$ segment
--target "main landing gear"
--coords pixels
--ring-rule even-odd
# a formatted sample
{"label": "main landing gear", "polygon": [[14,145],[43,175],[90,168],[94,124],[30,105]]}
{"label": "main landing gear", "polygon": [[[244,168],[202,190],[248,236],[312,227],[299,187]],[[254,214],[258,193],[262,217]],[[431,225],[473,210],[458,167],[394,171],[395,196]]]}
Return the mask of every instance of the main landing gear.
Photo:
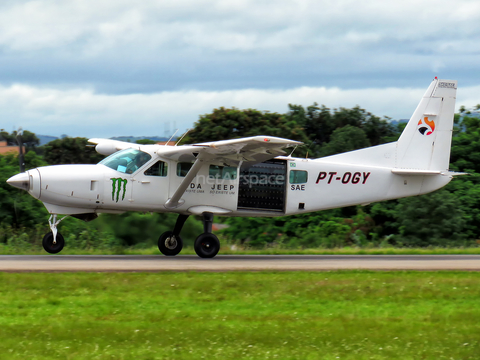
{"label": "main landing gear", "polygon": [[[206,258],[212,258],[216,256],[220,248],[220,243],[216,235],[212,234],[213,214],[208,212],[203,213],[204,227],[204,233],[198,236],[194,244],[195,251],[199,257]],[[167,256],[175,256],[182,250],[183,242],[179,235],[183,226],[189,215],[184,215],[180,214],[178,217],[173,231],[167,231],[161,235],[158,241],[158,246],[161,253]]]}
{"label": "main landing gear", "polygon": [[64,238],[61,234],[57,232],[57,227],[60,222],[68,216],[66,216],[61,219],[57,221],[57,215],[55,214],[50,216],[49,220],[48,220],[51,231],[44,236],[42,243],[43,247],[46,252],[53,254],[59,253],[64,247],[65,243]]}
{"label": "main landing gear", "polygon": [[213,214],[208,212],[203,213],[204,227],[204,233],[198,236],[195,241],[194,246],[195,251],[199,257],[206,258],[212,258],[216,256],[220,248],[220,244],[217,236],[212,233]]}

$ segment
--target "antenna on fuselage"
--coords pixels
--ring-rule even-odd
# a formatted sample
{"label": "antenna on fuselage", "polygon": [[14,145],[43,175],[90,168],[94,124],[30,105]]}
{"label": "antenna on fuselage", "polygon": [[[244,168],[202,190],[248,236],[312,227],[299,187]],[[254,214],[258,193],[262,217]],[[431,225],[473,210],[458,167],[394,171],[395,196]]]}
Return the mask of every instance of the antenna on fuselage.
{"label": "antenna on fuselage", "polygon": [[188,133],[191,129],[187,129],[186,131],[176,143],[175,146],[177,146],[180,142]]}
{"label": "antenna on fuselage", "polygon": [[173,138],[178,131],[180,129],[177,129],[167,142],[166,141],[165,146],[169,145],[168,144]]}

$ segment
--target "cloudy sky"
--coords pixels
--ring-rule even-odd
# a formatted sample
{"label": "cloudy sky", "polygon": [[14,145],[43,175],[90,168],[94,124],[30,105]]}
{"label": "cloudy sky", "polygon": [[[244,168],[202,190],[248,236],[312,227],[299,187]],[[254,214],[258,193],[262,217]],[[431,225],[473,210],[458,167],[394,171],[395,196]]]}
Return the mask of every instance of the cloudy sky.
{"label": "cloudy sky", "polygon": [[331,108],[360,106],[377,115],[396,119],[409,118],[424,91],[434,77],[460,80],[456,105],[474,106],[480,102],[480,2],[476,0],[405,0],[401,1],[369,0],[168,0],[39,0],[35,1],[1,0],[0,5],[0,127],[10,131],[19,126],[39,134],[102,137],[125,135],[163,135],[176,127],[182,131],[192,126],[199,116],[221,106],[286,112],[288,103],[307,105],[317,102]]}

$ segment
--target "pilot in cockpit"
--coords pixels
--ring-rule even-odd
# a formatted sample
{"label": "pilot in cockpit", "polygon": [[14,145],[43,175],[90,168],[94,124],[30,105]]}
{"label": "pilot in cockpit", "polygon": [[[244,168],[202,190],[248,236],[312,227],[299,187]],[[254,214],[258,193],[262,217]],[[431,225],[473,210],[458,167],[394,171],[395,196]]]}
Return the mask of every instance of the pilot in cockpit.
{"label": "pilot in cockpit", "polygon": [[145,153],[141,153],[137,154],[135,158],[127,165],[126,173],[131,174],[137,170],[147,162],[149,161],[151,157],[149,154]]}

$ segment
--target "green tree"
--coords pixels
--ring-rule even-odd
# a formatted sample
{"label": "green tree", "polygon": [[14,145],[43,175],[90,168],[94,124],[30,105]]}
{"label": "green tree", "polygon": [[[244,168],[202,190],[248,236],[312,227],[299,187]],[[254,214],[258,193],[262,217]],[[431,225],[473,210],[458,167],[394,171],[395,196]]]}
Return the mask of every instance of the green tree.
{"label": "green tree", "polygon": [[335,125],[335,128],[340,128],[345,126],[350,125],[354,127],[362,127],[368,114],[366,111],[358,106],[354,106],[356,107],[350,109],[341,107],[338,109],[334,109],[332,119]]}
{"label": "green tree", "polygon": [[[33,228],[40,223],[45,223],[48,213],[44,208],[42,203],[23,190],[17,189],[6,183],[7,179],[19,172],[18,165],[18,159],[16,156],[9,154],[10,155],[0,156],[0,224],[11,226],[15,228],[24,227]],[[32,150],[26,154],[26,168],[29,169],[46,164]]]}
{"label": "green tree", "polygon": [[401,243],[406,246],[422,247],[432,245],[439,245],[443,246],[448,245],[464,245],[466,238],[464,231],[466,224],[463,211],[457,198],[446,190],[443,189],[426,195],[400,199],[396,211],[396,220],[398,223]]}
{"label": "green tree", "polygon": [[[25,147],[26,151],[34,150],[39,145],[40,141],[35,134],[25,129],[21,137],[23,146]],[[12,134],[2,130],[0,133],[0,140],[6,141],[8,146],[19,146],[18,142],[17,131],[13,131]]]}
{"label": "green tree", "polygon": [[323,156],[327,156],[350,151],[370,146],[369,141],[365,133],[361,128],[350,125],[345,126],[337,129],[332,133],[331,139],[329,143],[322,147],[321,152]]}
{"label": "green tree", "polygon": [[16,136],[7,132],[2,129],[0,132],[0,140],[6,141],[8,146],[13,146],[17,145],[16,138]]}
{"label": "green tree", "polygon": [[451,168],[457,171],[480,173],[480,119],[474,117],[464,116],[458,125],[461,131],[456,133],[452,140],[451,159],[450,158]]}
{"label": "green tree", "polygon": [[335,129],[335,124],[332,118],[332,113],[331,115],[330,109],[323,105],[319,108],[317,102],[312,105],[307,107],[306,115],[306,119],[304,127],[306,132],[311,140],[312,140],[317,144],[322,145],[330,141],[330,137]]}
{"label": "green tree", "polygon": [[[36,148],[40,143],[40,141],[35,134],[27,130],[24,130],[21,137],[22,141],[22,142],[25,147],[26,152],[33,150],[37,149]],[[16,132],[14,132],[14,133],[16,137]]]}
{"label": "green tree", "polygon": [[87,146],[88,144],[88,139],[79,137],[75,138],[66,137],[66,138],[54,140],[43,146],[44,150],[44,157],[47,162],[52,165],[65,164],[95,164],[104,158],[104,156],[95,152],[94,147]]}
{"label": "green tree", "polygon": [[[399,225],[396,220],[397,218],[397,212],[398,200],[390,200],[388,201],[383,201],[370,205],[366,207],[366,211],[372,218],[375,224],[374,234],[379,238],[392,238],[392,235],[399,234]],[[393,241],[391,244],[394,245]]]}
{"label": "green tree", "polygon": [[382,119],[376,116],[369,114],[365,122],[363,123],[362,128],[370,142],[371,146],[379,145],[387,142],[396,141],[401,132],[397,131],[397,128],[388,122],[387,119]]}
{"label": "green tree", "polygon": [[135,143],[144,145],[151,144],[155,144],[158,142],[150,139],[140,139],[135,141],[137,142]]}
{"label": "green tree", "polygon": [[480,174],[473,173],[470,175],[457,177],[447,185],[446,189],[458,200],[458,208],[463,211],[463,220],[465,221],[464,234],[470,239],[480,239]]}
{"label": "green tree", "polygon": [[332,111],[323,105],[320,108],[317,103],[305,108],[300,105],[295,105],[289,104],[289,110],[286,116],[302,126],[310,141],[308,145],[310,156],[317,157],[326,153],[319,148],[326,145],[331,141],[334,131],[347,126],[362,129],[368,140],[368,146],[381,144],[386,142],[395,141],[398,137],[400,133],[395,126],[391,125],[388,118],[380,118],[357,106],[351,109],[343,108],[335,109]]}
{"label": "green tree", "polygon": [[[132,246],[141,244],[147,246],[156,245],[159,237],[162,233],[173,229],[178,215],[174,214],[157,213],[151,214],[144,214],[133,212],[127,212],[120,215],[106,214],[101,214],[98,219],[94,221],[94,226],[102,232],[107,233],[111,233],[116,238],[120,240],[122,245],[127,246]],[[192,245],[198,234],[202,233],[203,227],[202,223],[194,217],[189,217],[182,230],[181,237],[185,245]]]}
{"label": "green tree", "polygon": [[277,113],[264,112],[252,109],[243,110],[222,108],[216,109],[210,114],[201,115],[199,120],[195,123],[194,127],[184,139],[181,143],[193,143],[222,140],[259,135],[266,135],[282,137],[306,142],[308,139],[301,125],[293,119]]}

